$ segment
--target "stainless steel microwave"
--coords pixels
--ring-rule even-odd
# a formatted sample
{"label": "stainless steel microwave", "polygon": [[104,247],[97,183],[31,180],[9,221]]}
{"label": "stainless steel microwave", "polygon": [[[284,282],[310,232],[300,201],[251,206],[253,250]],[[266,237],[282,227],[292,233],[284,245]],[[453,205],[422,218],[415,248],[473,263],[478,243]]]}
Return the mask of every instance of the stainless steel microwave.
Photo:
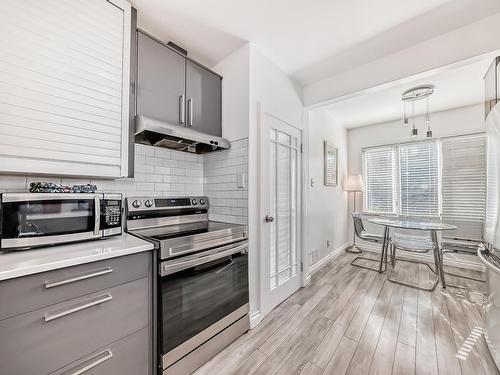
{"label": "stainless steel microwave", "polygon": [[96,239],[122,234],[122,194],[74,193],[2,193],[0,197],[0,250],[16,250]]}

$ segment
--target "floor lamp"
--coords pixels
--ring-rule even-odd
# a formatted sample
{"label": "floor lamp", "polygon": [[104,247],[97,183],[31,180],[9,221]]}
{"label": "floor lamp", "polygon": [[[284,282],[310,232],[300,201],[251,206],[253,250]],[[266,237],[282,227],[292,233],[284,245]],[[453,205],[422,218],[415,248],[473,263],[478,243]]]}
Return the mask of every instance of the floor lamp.
{"label": "floor lamp", "polygon": [[[349,192],[354,192],[353,207],[353,212],[356,212],[356,192],[363,192],[364,187],[361,175],[349,175],[347,179],[345,180],[344,185],[344,191]],[[353,229],[353,245],[347,248],[346,251],[353,253],[362,253],[361,249],[356,246],[356,235],[354,227]]]}

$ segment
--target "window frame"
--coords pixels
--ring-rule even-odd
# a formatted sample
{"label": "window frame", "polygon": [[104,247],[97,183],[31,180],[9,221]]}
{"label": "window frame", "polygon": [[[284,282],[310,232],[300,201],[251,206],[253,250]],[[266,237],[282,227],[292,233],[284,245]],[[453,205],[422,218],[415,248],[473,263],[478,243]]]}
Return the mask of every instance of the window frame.
{"label": "window frame", "polygon": [[[400,147],[407,144],[435,142],[437,146],[438,182],[438,215],[411,215],[411,217],[433,218],[440,219],[442,215],[442,194],[441,190],[442,184],[442,156],[441,139],[433,139],[431,140],[421,140],[376,146],[364,147],[361,151],[361,169],[364,182],[363,197],[363,215],[370,216],[403,217],[408,215],[403,215],[401,211],[402,204],[401,189],[401,160]],[[383,213],[370,211],[368,207],[367,190],[367,182],[364,162],[363,153],[372,150],[382,149],[385,148],[392,148],[395,156],[395,169],[393,185],[393,213]]]}
{"label": "window frame", "polygon": [[[394,217],[398,216],[399,208],[399,200],[396,193],[398,191],[399,167],[398,148],[396,144],[389,144],[391,145],[386,145],[363,148],[361,154],[362,171],[362,175],[364,183],[363,192],[363,214],[374,216],[385,216]],[[394,159],[393,172],[393,178],[392,185],[393,183],[392,199],[393,211],[389,213],[370,211],[368,211],[368,199],[366,199],[367,195],[367,178],[365,174],[365,167],[363,163],[364,160],[363,153],[367,151],[373,151],[380,150],[385,148],[390,149],[392,153]]]}

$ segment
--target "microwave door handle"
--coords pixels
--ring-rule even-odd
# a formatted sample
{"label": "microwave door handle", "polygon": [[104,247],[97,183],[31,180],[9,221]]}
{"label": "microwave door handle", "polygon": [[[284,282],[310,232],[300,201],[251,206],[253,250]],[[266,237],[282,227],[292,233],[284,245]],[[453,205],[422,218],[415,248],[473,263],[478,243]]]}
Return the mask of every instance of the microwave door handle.
{"label": "microwave door handle", "polygon": [[94,198],[94,204],[95,220],[94,231],[94,235],[97,236],[99,235],[100,227],[100,217],[101,213],[100,206],[100,196],[96,195]]}

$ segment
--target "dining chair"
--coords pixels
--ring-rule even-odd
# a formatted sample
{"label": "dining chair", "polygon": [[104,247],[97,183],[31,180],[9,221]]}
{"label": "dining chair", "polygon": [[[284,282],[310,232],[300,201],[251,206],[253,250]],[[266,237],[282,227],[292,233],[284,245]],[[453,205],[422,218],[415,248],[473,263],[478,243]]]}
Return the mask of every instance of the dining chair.
{"label": "dining chair", "polygon": [[[363,221],[359,212],[353,212],[352,216],[353,218],[354,230],[356,237],[363,240],[379,244],[383,244],[383,236],[378,234],[373,233],[369,233],[365,230],[364,226]],[[351,262],[352,265],[358,267],[376,271],[379,269],[372,268],[361,264],[355,264],[359,260],[373,261],[378,263],[380,260],[361,256],[356,256]],[[387,267],[387,261],[386,263],[386,269]]]}
{"label": "dining chair", "polygon": [[[435,247],[431,237],[429,236],[409,234],[398,230],[390,237],[389,242],[391,265],[387,278],[389,281],[421,290],[428,291],[433,291],[436,287],[439,281],[439,256],[437,253],[438,249]],[[407,262],[417,264],[422,264],[428,267],[430,270],[436,277],[432,282],[431,288],[425,288],[411,283],[398,280],[392,277],[392,275],[398,261],[401,262]],[[423,254],[427,253],[431,251],[434,253],[434,260],[435,266],[434,270],[428,263],[422,261],[398,258],[396,256],[397,249],[408,253]]]}

